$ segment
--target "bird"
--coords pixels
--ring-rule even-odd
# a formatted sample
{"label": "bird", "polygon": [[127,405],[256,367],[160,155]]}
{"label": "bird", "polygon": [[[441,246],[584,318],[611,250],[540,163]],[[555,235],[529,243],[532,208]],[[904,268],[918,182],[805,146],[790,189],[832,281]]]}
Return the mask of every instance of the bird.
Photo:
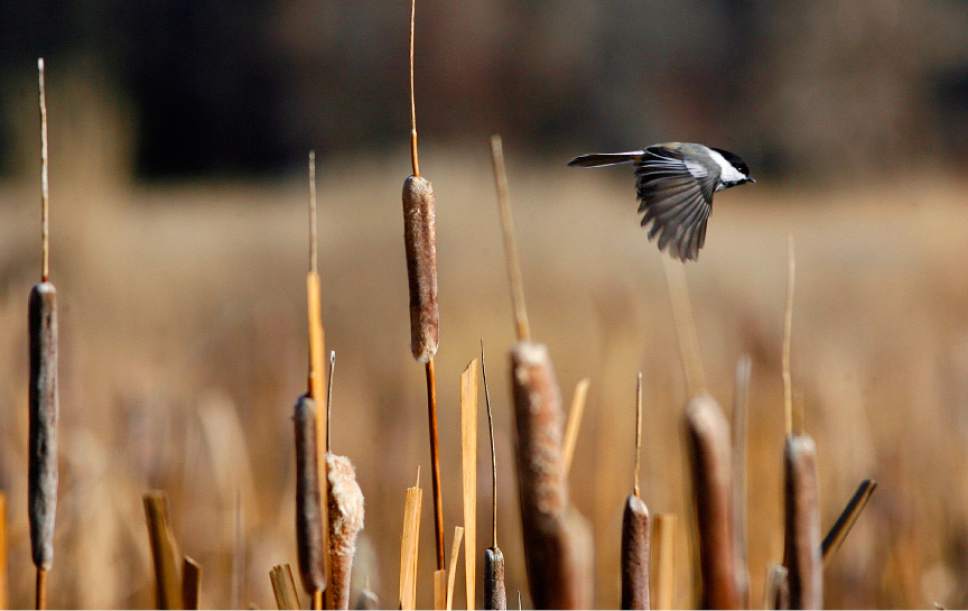
{"label": "bird", "polygon": [[742,158],[732,152],[696,143],[669,142],[651,145],[641,150],[611,153],[595,153],[580,155],[567,164],[573,167],[600,167],[631,163],[635,168],[637,197],[639,202],[638,212],[643,214],[641,224],[643,228],[649,225],[648,237],[650,241],[658,237],[658,249],[681,261],[695,261],[705,241],[708,219],[712,211],[713,196],[715,192],[743,184],[756,182]]}

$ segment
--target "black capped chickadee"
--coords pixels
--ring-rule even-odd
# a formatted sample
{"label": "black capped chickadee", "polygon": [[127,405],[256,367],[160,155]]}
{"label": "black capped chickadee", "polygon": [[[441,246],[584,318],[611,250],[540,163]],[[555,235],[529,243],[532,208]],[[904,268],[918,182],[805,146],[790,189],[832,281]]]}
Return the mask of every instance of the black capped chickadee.
{"label": "black capped chickadee", "polygon": [[711,213],[714,192],[749,182],[757,182],[750,176],[748,166],[739,156],[727,151],[695,143],[672,142],[652,145],[642,150],[613,153],[600,153],[581,155],[569,162],[568,166],[595,167],[632,163],[635,167],[637,194],[640,203],[638,211],[644,214],[641,224],[645,228],[651,221],[648,237],[652,241],[657,235],[659,249],[682,261],[696,260],[705,240],[707,221]]}

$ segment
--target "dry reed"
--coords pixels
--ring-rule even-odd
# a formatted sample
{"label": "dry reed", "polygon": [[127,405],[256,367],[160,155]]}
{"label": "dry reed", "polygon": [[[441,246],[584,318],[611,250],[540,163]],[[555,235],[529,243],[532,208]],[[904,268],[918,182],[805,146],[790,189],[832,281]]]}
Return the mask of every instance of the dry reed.
{"label": "dry reed", "polygon": [[816,468],[816,448],[812,439],[804,434],[787,437],[784,455],[785,489],[785,553],[791,609],[818,609],[823,607],[823,585],[819,507],[819,489]]}
{"label": "dry reed", "polygon": [[497,468],[493,416],[487,379],[484,343],[481,338],[481,366],[489,433],[491,464],[492,502],[492,545],[484,550],[484,608],[502,610],[507,608],[507,603],[505,583],[505,569],[504,556],[497,543]]}
{"label": "dry reed", "polygon": [[779,564],[774,564],[768,570],[767,576],[764,588],[764,609],[785,610],[790,608],[790,596],[788,580],[788,570],[783,566]]}
{"label": "dry reed", "polygon": [[406,490],[401,545],[399,597],[399,608],[405,610],[412,610],[416,608],[417,565],[419,548],[419,533],[420,511],[422,503],[422,491],[419,485],[419,467],[418,469],[416,485]]}
{"label": "dry reed", "polygon": [[636,402],[635,449],[632,494],[627,497],[623,513],[621,543],[621,609],[650,609],[650,521],[647,506],[640,497],[639,475],[640,471],[642,401],[642,375],[640,371],[637,376],[636,391]]}
{"label": "dry reed", "polygon": [[143,495],[143,501],[155,575],[156,609],[182,609],[182,568],[183,558],[171,527],[167,498],[163,491],[152,491]]}
{"label": "dry reed", "polygon": [[652,597],[653,607],[657,609],[672,609],[675,601],[676,588],[675,537],[677,520],[675,514],[656,514],[653,521],[654,527],[651,539],[653,551],[651,566],[655,568],[652,584]]}
{"label": "dry reed", "polygon": [[5,493],[0,492],[0,609],[5,609],[9,608],[8,576],[7,575],[8,564],[7,555],[7,520],[6,497]]}
{"label": "dry reed", "polygon": [[693,398],[687,405],[685,417],[693,484],[693,495],[698,529],[702,594],[700,606],[704,608],[729,609],[743,608],[735,577],[736,556],[732,534],[731,509],[731,461],[729,427],[716,401],[707,395]]}
{"label": "dry reed", "polygon": [[296,587],[291,568],[289,564],[275,565],[270,571],[270,581],[278,610],[297,610],[302,608]]}
{"label": "dry reed", "polygon": [[184,556],[182,566],[182,608],[188,610],[197,610],[199,607],[201,586],[202,570],[200,566],[195,560],[188,556]]}
{"label": "dry reed", "polygon": [[735,391],[732,418],[732,443],[733,491],[732,508],[734,549],[736,553],[735,573],[740,600],[744,608],[750,608],[749,577],[747,542],[747,464],[748,442],[748,401],[752,362],[748,355],[743,355],[737,363],[735,375]]}
{"label": "dry reed", "polygon": [[448,577],[445,608],[449,611],[453,608],[453,597],[456,581],[456,572],[460,553],[461,545],[463,542],[464,528],[460,526],[455,527],[451,551],[450,561],[447,573]]}
{"label": "dry reed", "polygon": [[587,377],[579,381],[575,388],[571,405],[567,418],[563,447],[562,451],[565,475],[568,476],[573,460],[574,454],[578,439],[590,381]]}
{"label": "dry reed", "polygon": [[38,610],[46,608],[47,598],[46,577],[52,566],[54,553],[53,540],[56,516],[58,476],[57,459],[57,425],[59,414],[58,377],[58,331],[56,289],[49,279],[49,213],[47,115],[45,89],[45,67],[43,59],[38,59],[38,93],[41,135],[41,243],[42,259],[41,282],[32,287],[29,297],[28,312],[29,332],[29,438],[28,461],[28,511],[32,557],[36,570],[35,605]]}
{"label": "dry reed", "polygon": [[461,424],[462,470],[465,541],[465,581],[466,609],[470,611],[475,608],[476,592],[476,550],[477,464],[478,412],[478,361],[474,358],[460,375],[460,402]]}
{"label": "dry reed", "polygon": [[791,363],[793,308],[794,304],[796,268],[794,240],[792,235],[788,235],[787,243],[788,269],[785,310],[784,311],[784,329],[782,359],[782,373],[784,392],[784,413],[785,431],[787,436],[793,435],[795,429],[793,411]]}
{"label": "dry reed", "polygon": [[336,455],[330,452],[327,456],[327,469],[329,513],[329,577],[325,592],[327,609],[348,609],[351,589],[351,577],[357,537],[364,524],[364,497],[356,479],[355,471],[348,457]]}
{"label": "dry reed", "polygon": [[317,455],[317,409],[315,401],[307,396],[302,396],[295,402],[293,419],[295,439],[296,485],[295,524],[299,572],[304,590],[310,597],[317,596],[326,586],[325,563],[323,541],[321,500]]}
{"label": "dry reed", "polygon": [[821,553],[825,567],[843,543],[858,518],[866,506],[877,486],[876,480],[867,479],[861,483],[823,540],[821,546]]}

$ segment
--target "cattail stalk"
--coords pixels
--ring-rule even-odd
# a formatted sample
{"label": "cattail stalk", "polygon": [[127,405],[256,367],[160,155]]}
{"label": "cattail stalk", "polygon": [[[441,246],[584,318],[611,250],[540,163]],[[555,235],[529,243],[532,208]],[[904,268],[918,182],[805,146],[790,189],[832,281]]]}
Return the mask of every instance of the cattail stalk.
{"label": "cattail stalk", "polygon": [[642,375],[639,371],[636,387],[636,410],[635,451],[632,494],[627,498],[623,513],[621,547],[621,575],[622,579],[621,602],[622,609],[650,609],[650,521],[647,506],[640,497],[639,477],[640,473],[642,400],[641,388]]}
{"label": "cattail stalk", "polygon": [[41,143],[41,241],[42,260],[41,282],[31,288],[28,307],[30,376],[29,385],[28,512],[33,563],[36,568],[35,603],[36,609],[45,609],[47,602],[47,574],[53,564],[53,539],[56,515],[58,474],[57,465],[57,426],[59,407],[57,374],[58,364],[58,338],[56,288],[49,281],[49,200],[48,177],[47,117],[45,90],[45,67],[43,59],[38,59],[38,78]]}
{"label": "cattail stalk", "polygon": [[199,607],[201,584],[202,570],[200,566],[195,560],[188,556],[184,556],[182,567],[182,608],[188,610],[197,610]]}
{"label": "cattail stalk", "polygon": [[399,588],[399,608],[405,611],[416,609],[417,566],[419,547],[419,531],[420,511],[422,503],[422,491],[419,485],[419,467],[418,469],[416,486],[406,489],[401,545],[400,583]]}
{"label": "cattail stalk", "polygon": [[748,355],[744,355],[737,364],[735,376],[735,392],[732,419],[732,436],[733,496],[732,507],[734,547],[736,554],[736,571],[737,589],[744,608],[750,608],[749,587],[750,580],[748,567],[747,538],[747,468],[748,404],[749,389],[752,363]]}
{"label": "cattail stalk", "polygon": [[729,427],[717,403],[708,394],[691,399],[687,407],[685,416],[693,483],[693,489],[698,527],[702,588],[701,608],[730,609],[743,608],[735,576],[736,556],[732,532],[731,503],[731,460]]}
{"label": "cattail stalk", "polygon": [[816,448],[812,439],[804,434],[787,437],[784,454],[785,478],[785,554],[790,596],[790,609],[820,609],[823,605],[823,571],[821,551],[819,505],[819,490],[816,467]]}
{"label": "cattail stalk", "polygon": [[182,576],[181,572],[183,559],[171,527],[167,498],[162,491],[153,491],[143,495],[143,501],[155,574],[156,596],[156,609],[182,609]]}
{"label": "cattail stalk", "polygon": [[295,439],[296,471],[296,534],[299,572],[304,590],[311,597],[317,596],[326,586],[324,548],[322,528],[322,511],[320,505],[320,488],[317,458],[317,409],[315,401],[307,396],[302,396],[295,402],[293,419]]}
{"label": "cattail stalk", "polygon": [[672,609],[675,601],[676,584],[675,544],[676,520],[675,514],[657,514],[654,519],[653,546],[653,560],[652,565],[656,569],[652,584],[654,608],[659,609]]}
{"label": "cattail stalk", "polygon": [[291,568],[289,564],[275,565],[271,570],[269,576],[277,608],[281,610],[298,610],[302,608],[296,587]]}
{"label": "cattail stalk", "polygon": [[784,392],[784,419],[786,436],[791,436],[795,430],[794,424],[792,390],[791,364],[792,334],[793,311],[795,291],[796,263],[795,259],[794,240],[793,235],[788,235],[787,245],[788,249],[788,271],[784,317],[784,333],[782,357],[782,373]]}
{"label": "cattail stalk", "polygon": [[790,596],[788,580],[788,572],[786,568],[779,564],[774,564],[768,570],[764,591],[764,609],[773,610],[785,610],[790,608]]}
{"label": "cattail stalk", "polygon": [[327,466],[329,510],[329,557],[330,577],[326,589],[326,608],[331,610],[336,609],[348,609],[351,589],[351,575],[357,537],[364,524],[364,497],[356,479],[354,468],[348,457],[327,453]]}
{"label": "cattail stalk", "polygon": [[465,539],[465,579],[466,609],[470,611],[475,609],[476,593],[476,548],[477,459],[478,407],[478,361],[474,358],[460,375],[460,397],[463,495]]}
{"label": "cattail stalk", "polygon": [[484,343],[482,338],[481,343],[481,365],[488,424],[491,459],[492,497],[492,544],[484,553],[484,609],[494,610],[503,610],[507,608],[507,601],[505,583],[505,569],[504,556],[497,543],[497,470],[493,415],[487,381]]}
{"label": "cattail stalk", "polygon": [[833,556],[840,547],[853,527],[854,524],[866,506],[877,486],[877,481],[866,478],[858,487],[846,506],[822,541],[821,550],[823,561],[825,566],[829,563]]}
{"label": "cattail stalk", "polygon": [[519,341],[530,341],[530,330],[523,287],[523,283],[517,246],[514,236],[514,227],[510,204],[508,184],[504,160],[502,138],[496,134],[491,136],[491,146],[492,160],[506,260],[508,279],[511,290],[512,305],[514,312],[516,334]]}
{"label": "cattail stalk", "polygon": [[456,581],[456,574],[457,566],[460,554],[461,544],[463,543],[464,527],[456,526],[454,532],[454,538],[452,544],[450,561],[447,573],[448,577],[446,593],[446,601],[445,608],[449,611],[453,608],[453,597]]}
{"label": "cattail stalk", "polygon": [[568,413],[563,448],[562,452],[563,454],[564,470],[567,478],[570,471],[579,434],[589,386],[590,380],[586,378],[579,381],[575,388],[570,409]]}

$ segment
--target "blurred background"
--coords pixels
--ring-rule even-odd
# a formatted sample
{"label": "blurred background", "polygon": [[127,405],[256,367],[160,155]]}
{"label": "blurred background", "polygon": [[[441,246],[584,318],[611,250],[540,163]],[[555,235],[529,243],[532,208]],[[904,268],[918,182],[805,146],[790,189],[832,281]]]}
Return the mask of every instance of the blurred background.
{"label": "blurred background", "polygon": [[[485,337],[497,420],[501,543],[508,561],[508,596],[526,592],[514,480],[506,354],[513,335],[487,144],[490,133],[503,133],[534,334],[550,346],[566,406],[579,379],[591,377],[589,400],[571,479],[574,500],[596,533],[596,604],[618,605],[618,533],[632,468],[635,372],[645,373],[644,498],[653,512],[675,512],[691,523],[680,423],[685,394],[660,256],[639,229],[629,169],[578,171],[563,166],[575,153],[627,149],[667,140],[698,141],[742,154],[760,183],[718,195],[703,256],[687,270],[710,389],[729,413],[736,359],[751,354],[750,553],[754,605],[759,605],[767,564],[781,559],[782,389],[780,367],[787,233],[796,238],[798,263],[793,362],[795,396],[818,443],[825,531],[863,477],[881,482],[871,504],[825,574],[828,607],[968,607],[968,276],[968,200],[968,3],[961,1],[675,2],[545,0],[462,3],[420,0],[417,10],[416,93],[422,168],[437,190],[442,330],[438,362],[447,537],[461,520],[457,377]],[[46,57],[50,139],[52,275],[61,299],[61,491],[51,606],[148,607],[154,602],[141,492],[165,488],[184,551],[203,564],[205,607],[273,605],[267,572],[274,563],[294,562],[291,409],[305,382],[306,151],[319,151],[321,266],[328,345],[338,352],[332,444],[354,461],[369,511],[355,574],[395,608],[404,489],[428,460],[422,369],[409,358],[407,291],[399,197],[408,171],[407,2],[107,1],[6,2],[0,26],[0,485],[7,494],[11,606],[29,607],[33,585],[26,524],[26,298],[39,273],[36,57]],[[418,602],[431,605],[432,508],[426,476]],[[679,605],[693,604],[692,532],[679,530]],[[489,482],[481,432],[479,543],[487,545]]]}

